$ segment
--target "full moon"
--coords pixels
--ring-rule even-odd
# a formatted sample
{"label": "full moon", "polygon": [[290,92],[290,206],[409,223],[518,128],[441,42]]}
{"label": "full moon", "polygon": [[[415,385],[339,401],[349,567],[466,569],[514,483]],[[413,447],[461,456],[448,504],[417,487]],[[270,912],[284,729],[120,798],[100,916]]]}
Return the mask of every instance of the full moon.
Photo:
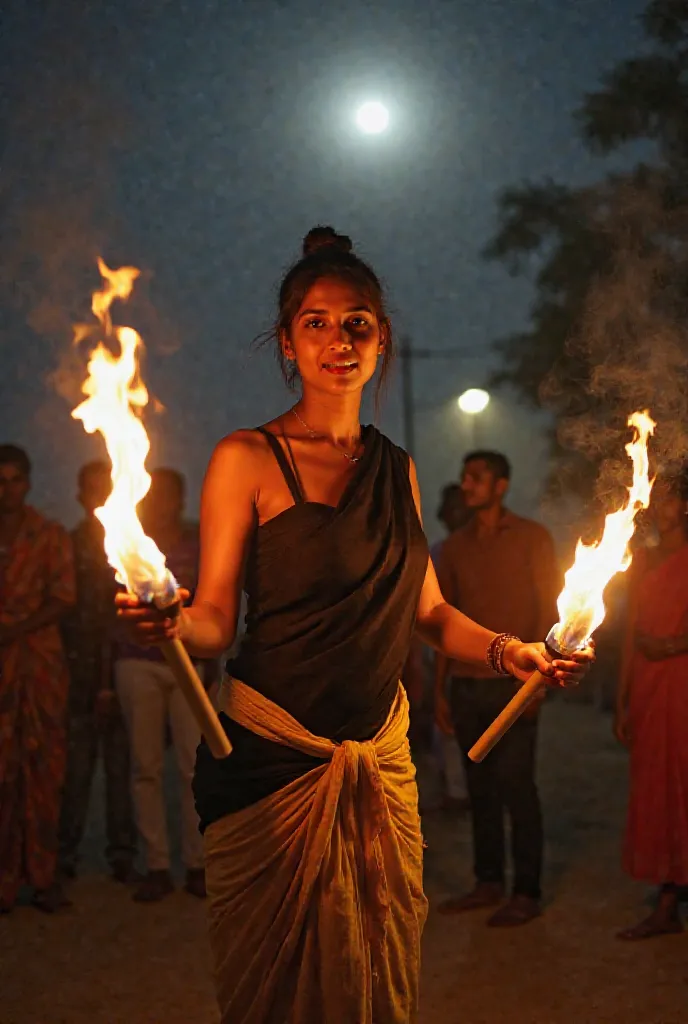
{"label": "full moon", "polygon": [[389,114],[387,109],[382,103],[375,101],[371,101],[365,103],[360,106],[356,114],[356,121],[360,130],[366,134],[378,134],[382,132],[387,128],[389,121]]}

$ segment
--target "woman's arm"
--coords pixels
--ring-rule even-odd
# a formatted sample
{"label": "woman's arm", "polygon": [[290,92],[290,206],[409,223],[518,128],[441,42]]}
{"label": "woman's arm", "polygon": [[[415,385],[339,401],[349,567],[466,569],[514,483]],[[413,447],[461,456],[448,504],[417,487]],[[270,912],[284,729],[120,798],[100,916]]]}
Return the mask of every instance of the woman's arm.
{"label": "woman's arm", "polygon": [[246,557],[252,533],[257,525],[256,509],[258,482],[256,464],[261,462],[261,445],[252,431],[239,431],[220,441],[211,458],[202,489],[200,527],[200,560],[198,584],[191,607],[182,609],[180,625],[181,638],[192,655],[201,658],[215,658],[232,645],[235,637],[244,578]]}
{"label": "woman's arm", "polygon": [[441,593],[432,563],[429,559],[417,613],[416,630],[422,640],[448,659],[480,665],[484,664],[487,650],[490,643],[495,637],[495,633],[479,625],[446,602]]}
{"label": "woman's arm", "polygon": [[[261,468],[264,464],[265,452],[260,436],[253,431],[237,431],[220,442],[213,453],[204,481],[201,503],[201,533],[199,578],[192,606],[183,608],[176,619],[167,614],[143,605],[129,595],[119,594],[116,599],[119,613],[138,643],[152,646],[179,635],[193,656],[206,659],[217,657],[230,647],[235,636],[247,554],[252,533],[257,525],[257,503]],[[188,593],[182,590],[180,597],[188,597]]]}

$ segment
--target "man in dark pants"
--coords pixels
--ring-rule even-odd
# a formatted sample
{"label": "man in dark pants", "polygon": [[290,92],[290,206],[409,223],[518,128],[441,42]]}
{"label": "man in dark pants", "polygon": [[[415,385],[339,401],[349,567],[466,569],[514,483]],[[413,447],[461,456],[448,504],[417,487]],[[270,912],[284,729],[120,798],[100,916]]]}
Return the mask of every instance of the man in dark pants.
{"label": "man in dark pants", "polygon": [[99,751],[102,751],[105,782],[107,847],[105,853],[114,880],[128,884],[139,879],[134,867],[137,842],[131,794],[129,744],[124,720],[113,688],[111,652],[115,586],[114,575],[105,558],[102,526],[93,512],[105,502],[111,487],[109,468],[105,462],[91,462],[81,468],[78,479],[78,499],[86,515],[72,533],[77,584],[77,604],[63,623],[63,639],[70,667],[67,764],[60,821],[58,869],[63,879],[76,876],[79,847],[84,833],[92,784]]}
{"label": "man in dark pants", "polygon": [[[504,810],[510,815],[513,882],[511,898],[488,919],[490,926],[505,927],[525,924],[539,914],[543,840],[541,808],[535,780],[535,756],[539,704],[531,706],[480,765],[467,757],[468,750],[513,696],[517,683],[511,679],[495,676],[486,664],[482,671],[437,657],[435,694],[438,725],[446,732],[453,730],[464,756],[473,827],[475,887],[463,897],[446,901],[439,909],[444,913],[457,913],[501,904],[505,894],[505,859]],[[544,526],[513,514],[502,505],[511,479],[509,462],[502,454],[478,450],[465,458],[461,483],[467,507],[475,512],[470,522],[447,538],[440,553],[438,576],[445,599],[485,627],[529,640],[544,638],[556,619],[556,601],[560,580],[552,539]],[[449,699],[445,696],[446,674],[450,676]]]}

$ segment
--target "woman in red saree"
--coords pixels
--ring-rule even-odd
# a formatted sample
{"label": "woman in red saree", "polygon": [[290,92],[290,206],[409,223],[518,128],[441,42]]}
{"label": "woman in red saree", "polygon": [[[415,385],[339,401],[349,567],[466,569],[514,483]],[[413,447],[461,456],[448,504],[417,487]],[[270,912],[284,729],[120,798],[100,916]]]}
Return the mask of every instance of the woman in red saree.
{"label": "woman in red saree", "polygon": [[685,480],[662,479],[656,483],[650,509],[659,540],[657,546],[639,551],[631,571],[627,632],[622,665],[615,730],[617,737],[630,747],[630,796],[622,866],[632,878],[660,886],[658,904],[649,916],[636,925],[619,933],[619,938],[630,941],[683,931],[679,910],[683,887],[688,886],[688,528]]}

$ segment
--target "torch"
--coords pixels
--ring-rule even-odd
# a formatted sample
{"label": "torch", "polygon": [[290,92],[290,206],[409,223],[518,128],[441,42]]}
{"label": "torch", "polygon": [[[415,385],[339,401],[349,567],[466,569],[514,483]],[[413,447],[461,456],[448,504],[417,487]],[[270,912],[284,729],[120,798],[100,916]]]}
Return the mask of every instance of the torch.
{"label": "torch", "polygon": [[[138,351],[142,343],[139,334],[130,327],[112,325],[109,309],[115,299],[127,300],[139,271],[131,266],[112,271],[99,259],[98,264],[105,286],[93,295],[92,308],[107,337],[115,339],[119,352],[115,354],[101,341],[92,353],[88,365],[88,376],[81,389],[87,397],[72,413],[73,418],[81,420],[87,433],[99,432],[103,437],[112,466],[112,490],[104,505],[95,512],[104,527],[106,556],[118,579],[132,595],[161,609],[178,607],[178,585],[166,565],[164,556],[151,538],[146,535],[137,515],[137,506],[149,490],[151,479],[144,466],[151,445],[140,414],[148,401],[148,393],[139,373]],[[160,648],[179,685],[214,756],[220,758],[230,755],[232,748],[187,651],[178,638],[160,643]]]}
{"label": "torch", "polygon": [[[636,515],[640,510],[648,507],[653,483],[649,476],[648,441],[656,426],[647,411],[633,413],[627,423],[634,431],[634,439],[625,446],[633,466],[633,477],[626,502],[621,508],[606,517],[602,538],[589,546],[579,539],[573,564],[565,575],[565,585],[558,599],[559,622],[550,630],[545,645],[551,658],[564,659],[587,644],[594,631],[603,621],[605,613],[603,593],[613,575],[628,568],[631,561],[629,545],[634,532]],[[481,762],[547,684],[546,678],[537,670],[517,691],[512,699],[472,747],[468,756],[475,762]]]}

